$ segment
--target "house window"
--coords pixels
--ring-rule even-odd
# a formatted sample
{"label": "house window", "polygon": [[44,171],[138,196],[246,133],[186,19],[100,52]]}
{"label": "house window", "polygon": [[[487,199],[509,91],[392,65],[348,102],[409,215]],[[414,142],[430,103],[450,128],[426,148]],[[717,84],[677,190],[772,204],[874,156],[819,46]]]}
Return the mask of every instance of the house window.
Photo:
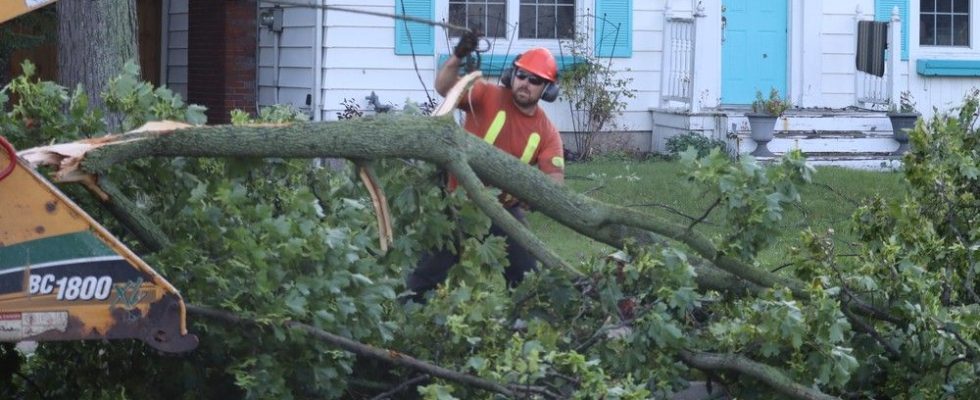
{"label": "house window", "polygon": [[[487,37],[505,37],[507,28],[506,0],[449,0],[449,23],[458,26],[464,26],[471,30],[480,32]],[[453,36],[458,36],[460,32],[452,32]]]}
{"label": "house window", "polygon": [[[506,38],[515,24],[518,28],[518,37],[522,39],[564,39],[573,37],[575,28],[575,0],[510,0],[510,4],[505,0],[448,0],[449,10],[448,15],[450,24],[467,27],[469,29],[481,32],[486,37]],[[508,8],[520,15],[516,21],[508,21]],[[458,36],[460,32],[449,32],[453,36]]]}
{"label": "house window", "polygon": [[920,0],[920,45],[927,46],[970,46],[970,13],[969,0]]}
{"label": "house window", "polygon": [[575,24],[575,0],[520,0],[519,38],[550,39],[559,38],[564,39],[573,37]]}

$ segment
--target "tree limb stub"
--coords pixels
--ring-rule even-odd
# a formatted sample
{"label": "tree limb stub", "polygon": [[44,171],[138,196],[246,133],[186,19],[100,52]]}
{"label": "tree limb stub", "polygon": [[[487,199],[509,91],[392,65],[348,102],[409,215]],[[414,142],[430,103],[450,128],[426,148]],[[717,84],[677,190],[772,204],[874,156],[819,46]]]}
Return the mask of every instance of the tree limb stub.
{"label": "tree limb stub", "polygon": [[368,162],[361,160],[354,160],[359,176],[369,193],[374,207],[379,236],[379,248],[382,253],[387,252],[393,241],[393,229],[387,201],[383,188],[372,167]]}
{"label": "tree limb stub", "polygon": [[[520,385],[506,385],[449,369],[423,361],[402,353],[393,350],[374,347],[351,339],[328,332],[304,323],[293,321],[287,321],[283,324],[289,328],[298,330],[327,343],[358,355],[378,360],[399,366],[406,367],[440,378],[512,397],[521,392],[535,393],[557,398],[557,396],[540,387]],[[189,313],[222,321],[227,323],[260,326],[264,325],[257,321],[239,316],[230,312],[197,305],[187,304],[187,309]]]}
{"label": "tree limb stub", "polygon": [[683,361],[691,367],[704,370],[726,370],[740,373],[758,379],[779,392],[796,399],[817,400],[830,400],[838,398],[823,393],[816,389],[804,386],[792,380],[777,368],[756,362],[741,355],[729,354],[720,354],[683,350],[678,353]]}

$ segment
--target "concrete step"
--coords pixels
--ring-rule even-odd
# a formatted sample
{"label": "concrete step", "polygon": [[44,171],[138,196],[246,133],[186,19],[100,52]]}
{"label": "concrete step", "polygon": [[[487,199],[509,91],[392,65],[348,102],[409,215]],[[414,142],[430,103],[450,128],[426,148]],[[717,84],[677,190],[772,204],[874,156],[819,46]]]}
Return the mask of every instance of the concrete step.
{"label": "concrete step", "polygon": [[[877,163],[881,161],[889,161],[899,147],[899,143],[893,139],[891,124],[886,114],[881,112],[854,110],[794,110],[776,120],[774,139],[767,144],[767,148],[774,154],[780,155],[791,150],[798,149],[812,159],[821,158],[821,163],[848,163],[852,158],[857,164]],[[748,153],[755,150],[757,144],[751,140],[748,119],[741,113],[729,113],[730,133],[734,133],[739,152]]]}
{"label": "concrete step", "polygon": [[[847,168],[867,170],[892,171],[901,169],[901,156],[868,154],[847,153],[843,154],[833,154],[807,155],[807,164],[813,166],[833,166]],[[777,162],[779,157],[759,157],[756,159],[763,163]]]}
{"label": "concrete step", "polygon": [[[853,131],[871,133],[890,133],[892,129],[891,124],[886,114],[882,112],[864,111],[837,111],[821,110],[817,111],[795,110],[787,113],[776,121],[776,127],[777,131],[788,131],[803,132],[820,131],[824,132],[835,131]],[[740,112],[729,112],[728,117],[729,127],[736,132],[749,132],[749,126],[747,118]]]}
{"label": "concrete step", "polygon": [[[816,155],[824,153],[839,154],[874,154],[887,155],[896,151],[900,144],[893,139],[890,133],[884,135],[880,134],[850,133],[833,132],[827,133],[816,132],[803,134],[785,133],[776,133],[773,139],[766,146],[772,153],[781,154],[799,148],[803,153]],[[755,151],[756,144],[746,133],[736,135],[736,142],[740,153]]]}
{"label": "concrete step", "polygon": [[[895,154],[901,145],[894,140],[890,121],[884,112],[851,108],[842,109],[792,109],[776,120],[774,139],[767,143],[768,150],[776,157],[758,158],[762,161],[771,161],[791,150],[800,149],[812,165],[834,165],[851,168],[870,169],[899,169],[901,156]],[[655,127],[661,129],[657,140],[664,141],[672,135],[681,134],[692,131],[704,133],[716,138],[725,138],[742,155],[750,154],[758,146],[750,137],[751,128],[745,113],[750,111],[747,107],[728,106],[691,115],[654,110]]]}

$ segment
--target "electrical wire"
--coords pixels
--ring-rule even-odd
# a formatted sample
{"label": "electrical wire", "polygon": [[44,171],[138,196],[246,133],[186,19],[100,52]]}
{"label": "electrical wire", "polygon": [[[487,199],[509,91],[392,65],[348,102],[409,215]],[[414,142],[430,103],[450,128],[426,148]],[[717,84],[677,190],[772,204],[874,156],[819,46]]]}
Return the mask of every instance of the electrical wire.
{"label": "electrical wire", "polygon": [[[433,104],[434,102],[432,97],[419,69],[416,57],[416,53],[414,47],[414,42],[411,36],[411,31],[406,23],[404,25],[410,48],[414,68],[420,83],[422,86],[427,98],[427,105]],[[401,2],[402,10],[402,15],[407,16],[407,13],[404,2]]]}
{"label": "electrical wire", "polygon": [[[337,6],[316,4],[301,1],[283,0],[264,0],[261,2],[277,5],[284,5],[322,9],[383,17],[398,19],[410,22],[420,23],[432,26],[437,26],[449,29],[463,31],[472,31],[468,28],[442,22],[401,14],[397,14],[363,10]],[[403,8],[404,13],[404,4],[402,4]]]}
{"label": "electrical wire", "polygon": [[9,163],[0,173],[0,181],[1,181],[10,175],[13,171],[16,164],[16,159],[17,155],[11,144],[2,136],[0,136],[0,147],[7,155]]}

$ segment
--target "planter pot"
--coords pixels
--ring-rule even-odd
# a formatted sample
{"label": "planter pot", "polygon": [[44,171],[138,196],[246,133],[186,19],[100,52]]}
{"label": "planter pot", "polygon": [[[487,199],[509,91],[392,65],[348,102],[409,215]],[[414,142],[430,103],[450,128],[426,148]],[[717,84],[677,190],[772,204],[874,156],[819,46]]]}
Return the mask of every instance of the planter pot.
{"label": "planter pot", "polygon": [[757,157],[772,157],[775,155],[769,151],[766,144],[773,139],[776,121],[779,117],[768,114],[746,114],[750,124],[751,132],[750,136],[752,140],[756,142],[757,146],[755,150],[750,154]]}
{"label": "planter pot", "polygon": [[889,113],[887,114],[890,120],[894,137],[894,139],[901,145],[891,154],[898,155],[904,154],[907,151],[909,138],[908,134],[910,130],[914,128],[916,120],[920,117],[918,113],[913,112],[911,113]]}

